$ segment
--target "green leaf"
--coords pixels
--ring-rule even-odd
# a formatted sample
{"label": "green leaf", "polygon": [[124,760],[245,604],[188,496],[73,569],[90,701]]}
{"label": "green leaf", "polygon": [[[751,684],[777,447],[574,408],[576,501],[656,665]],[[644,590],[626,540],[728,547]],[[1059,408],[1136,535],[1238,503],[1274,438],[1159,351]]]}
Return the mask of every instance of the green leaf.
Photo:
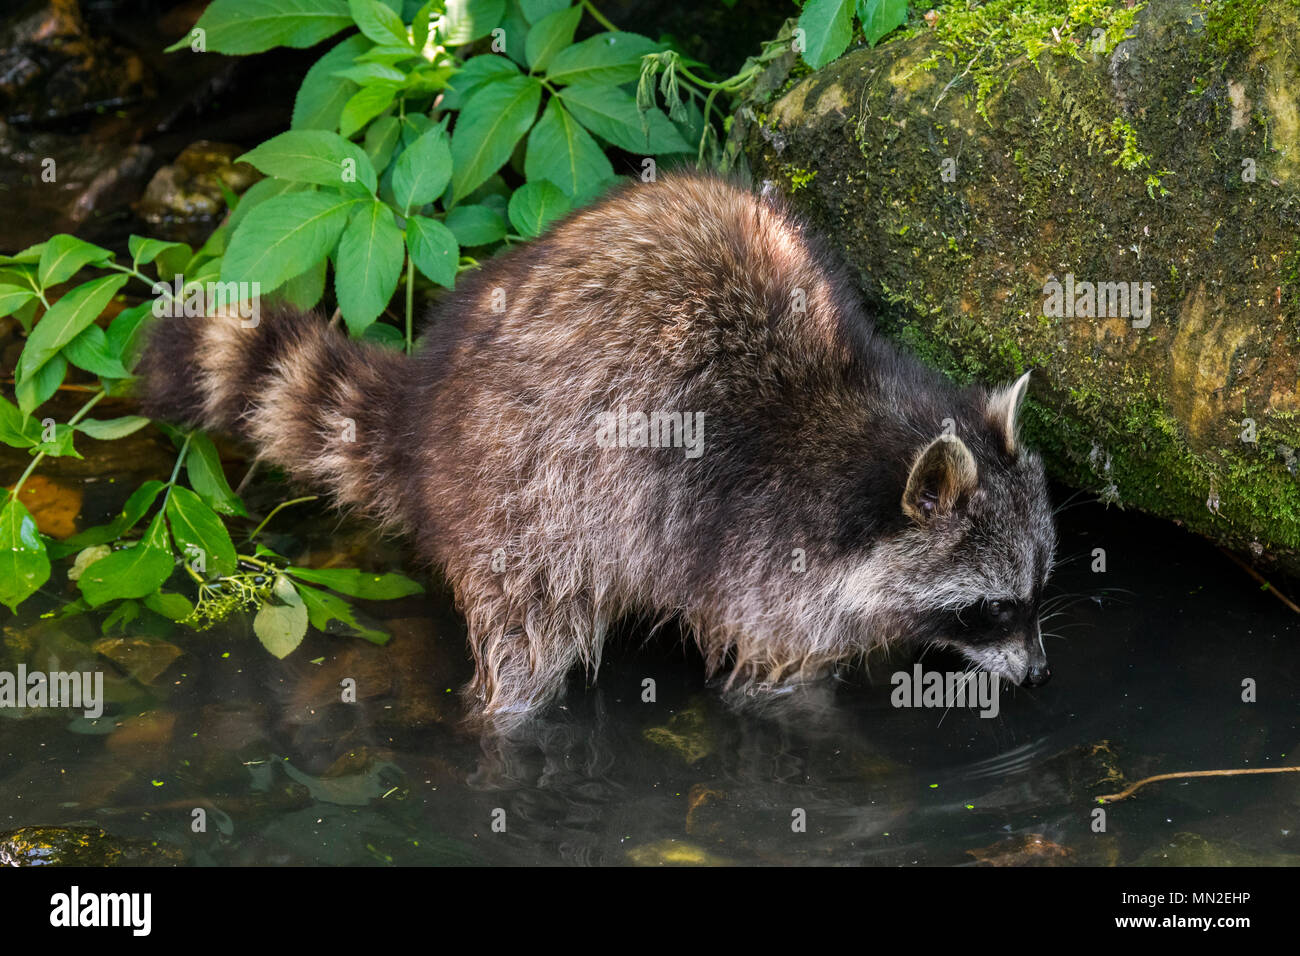
{"label": "green leaf", "polygon": [[504,54],[521,67],[526,65],[525,44],[526,35],[531,25],[525,16],[520,6],[519,0],[507,0],[506,11],[500,26],[504,43],[494,43],[494,47],[504,47],[495,51]]}
{"label": "green leaf", "polygon": [[235,232],[222,262],[221,281],[260,281],[262,293],[267,293],[328,255],[337,243],[358,200],[329,192],[296,192],[264,200],[253,209]]}
{"label": "green leaf", "polygon": [[74,288],[53,304],[37,323],[26,343],[17,365],[17,378],[21,381],[31,377],[61,349],[75,338],[99,316],[112,298],[127,280],[129,276],[118,274],[90,281]]}
{"label": "green leaf", "polygon": [[873,48],[880,39],[904,23],[907,18],[907,0],[868,0],[864,3],[859,0],[858,9],[864,36]]}
{"label": "green leaf", "polygon": [[432,16],[434,7],[440,4],[442,0],[430,0],[418,9],[411,23],[412,39],[412,46],[418,50],[423,50],[427,43],[432,30]]}
{"label": "green leaf", "polygon": [[406,81],[407,74],[391,66],[376,62],[366,62],[338,71],[336,75],[362,85],[370,85],[376,83],[391,83],[400,85]]}
{"label": "green leaf", "polygon": [[367,127],[363,147],[375,170],[384,170],[388,166],[401,134],[401,121],[395,117],[390,116],[377,119]]}
{"label": "green leaf", "polygon": [[461,247],[469,247],[486,245],[503,239],[507,233],[505,220],[496,210],[484,205],[457,206],[450,210],[445,218],[445,224],[455,237]]}
{"label": "green leaf", "polygon": [[394,65],[401,62],[414,59],[419,55],[410,44],[396,45],[397,44],[372,46],[355,59],[359,62],[373,62]]}
{"label": "green leaf", "polygon": [[124,629],[126,625],[138,618],[140,613],[140,604],[133,600],[124,600],[117,605],[104,620],[101,626],[102,632],[106,635],[110,633],[116,628],[120,627]]}
{"label": "green leaf", "polygon": [[808,0],[799,16],[798,27],[804,31],[805,47],[801,55],[808,65],[815,69],[821,68],[842,54],[852,40],[852,17],[855,0]]}
{"label": "green leaf", "polygon": [[39,262],[49,241],[32,245],[12,256],[0,255],[0,265],[21,264],[35,265]]}
{"label": "green leaf", "polygon": [[[263,201],[293,192],[305,191],[309,188],[307,184],[274,178],[266,178],[258,181],[244,193],[234,211],[230,214],[227,225],[233,233],[246,216]],[[189,267],[188,261],[177,272],[186,273]]]}
{"label": "green leaf", "polygon": [[461,109],[473,94],[484,85],[509,77],[519,77],[519,67],[507,57],[493,54],[484,54],[473,57],[466,61],[462,68],[452,75],[448,82],[448,90],[444,97],[443,106],[447,109]]}
{"label": "green leaf", "polygon": [[296,95],[291,120],[291,130],[314,129],[337,130],[342,109],[359,87],[356,83],[335,75],[337,71],[351,64],[356,57],[370,48],[372,43],[364,36],[359,34],[351,36],[337,44],[315,62],[305,75]]}
{"label": "green leaf", "polygon": [[407,218],[406,239],[412,261],[418,270],[433,282],[448,288],[454,287],[459,259],[459,247],[453,233],[443,223],[421,216],[413,215]]}
{"label": "green leaf", "polygon": [[372,195],[377,187],[377,176],[369,158],[361,147],[337,134],[326,130],[291,130],[274,137],[241,156],[238,161],[247,162],[268,175],[284,180],[305,182],[342,188],[348,183],[361,182]]}
{"label": "green leaf", "polygon": [[133,267],[137,268],[141,265],[152,263],[160,255],[170,249],[176,249],[189,248],[182,243],[166,241],[134,235],[130,235],[128,239],[128,247],[133,259]]}
{"label": "green leaf", "polygon": [[176,545],[187,564],[194,567],[196,557],[201,557],[201,563],[209,576],[224,576],[232,574],[237,570],[237,558],[234,546],[222,520],[198,495],[186,488],[176,486],[171,489],[166,506],[166,513]]}
{"label": "green leaf", "polygon": [[520,4],[523,14],[530,24],[534,23],[551,14],[563,10],[570,5],[570,0],[520,0]]}
{"label": "green leaf", "polygon": [[501,80],[484,86],[472,96],[459,117],[452,139],[451,150],[453,161],[453,201],[462,198],[487,179],[507,161],[515,146],[533,123],[541,97],[541,87],[536,79],[520,76]]}
{"label": "green leaf", "polygon": [[38,268],[38,282],[43,289],[67,280],[83,267],[89,264],[101,265],[112,259],[112,252],[69,235],[60,234],[52,237],[46,244],[41,256]]}
{"label": "green leaf", "polygon": [[438,24],[443,44],[449,46],[460,46],[485,36],[499,25],[505,12],[505,0],[447,0],[444,14]]}
{"label": "green leaf", "polygon": [[382,645],[388,642],[391,636],[382,631],[362,624],[358,619],[356,610],[344,600],[336,595],[300,584],[296,587],[306,607],[311,625],[324,633],[335,633],[339,630],[330,626],[332,622],[338,622],[343,625],[345,630],[376,644]]}
{"label": "green leaf", "polygon": [[432,128],[434,124],[427,116],[417,113],[408,113],[399,120],[400,126],[400,141],[403,149],[408,148],[421,136]]}
{"label": "green leaf", "polygon": [[164,617],[174,621],[180,621],[190,616],[194,610],[193,604],[184,596],[176,593],[159,591],[147,596],[144,600],[145,606]]}
{"label": "green leaf", "polygon": [[553,57],[546,72],[546,79],[553,84],[571,84],[575,83],[598,84],[611,87],[634,81],[640,77],[642,56],[659,51],[662,46],[639,34],[623,32],[606,32],[598,34],[562,50]]}
{"label": "green leaf", "polygon": [[335,291],[339,307],[351,334],[357,336],[380,315],[391,299],[401,273],[405,256],[404,239],[394,220],[394,213],[385,203],[374,201],[358,210],[346,228],[340,241],[335,272]]}
{"label": "green leaf", "polygon": [[39,300],[33,299],[19,307],[12,315],[19,323],[23,330],[24,334],[29,334],[34,324],[40,304]]}
{"label": "green leaf", "polygon": [[525,161],[525,173],[528,180],[547,180],[559,186],[572,200],[587,194],[594,185],[614,178],[613,167],[595,140],[564,108],[559,99],[552,97],[541,118],[529,135]]}
{"label": "green leaf", "polygon": [[268,602],[262,605],[254,619],[254,630],[264,647],[276,657],[283,659],[298,647],[306,633],[308,622],[308,612],[303,600],[291,581],[282,575],[277,577],[273,590],[274,597],[279,603]]}
{"label": "green leaf", "polygon": [[111,321],[105,334],[108,352],[112,355],[116,356],[125,368],[133,371],[143,347],[143,333],[152,317],[153,300],[147,300],[136,305],[123,310]]}
{"label": "green leaf", "polygon": [[157,590],[171,576],[174,562],[162,514],[160,511],[151,522],[141,542],[135,546],[117,551],[95,562],[85,569],[77,583],[88,604],[95,607],[115,598],[141,598]]}
{"label": "green leaf", "polygon": [[400,574],[394,573],[377,574],[356,569],[311,569],[291,566],[285,570],[295,578],[326,587],[354,597],[380,600],[393,599],[424,592],[424,588],[416,582]]}
{"label": "green leaf", "polygon": [[350,137],[363,127],[371,120],[386,110],[395,98],[399,87],[394,84],[381,83],[360,88],[356,93],[352,95],[344,106],[339,119],[340,133],[345,137]]}
{"label": "green leaf", "polygon": [[532,72],[544,70],[547,65],[556,54],[571,44],[583,11],[582,6],[578,5],[549,14],[534,24],[528,32],[525,43],[525,53],[528,64]]}
{"label": "green leaf", "polygon": [[82,457],[73,446],[75,432],[73,428],[66,424],[55,424],[54,429],[54,436],[52,440],[42,441],[35,446],[37,451],[52,457],[63,457],[68,456],[81,459]]}
{"label": "green leaf", "polygon": [[26,377],[15,387],[15,394],[20,408],[24,414],[30,414],[53,395],[63,381],[67,370],[67,363],[62,355],[55,355],[33,374]]}
{"label": "green leaf", "polygon": [[534,238],[542,233],[549,224],[567,214],[572,209],[569,199],[560,188],[545,180],[529,182],[517,189],[510,199],[508,210],[510,220],[519,234],[529,238]]}
{"label": "green leaf", "polygon": [[409,44],[406,27],[399,15],[390,8],[377,0],[348,0],[348,7],[354,20],[363,34],[377,44]]}
{"label": "green leaf", "polygon": [[404,353],[406,344],[404,333],[394,326],[383,322],[375,322],[367,327],[361,337],[363,341],[372,342],[385,347],[391,348]]}
{"label": "green leaf", "polygon": [[[159,278],[165,282],[170,282],[177,274],[184,274],[188,265],[192,261],[193,255],[190,245],[180,242],[176,247],[165,250],[159,255],[155,262],[155,267]],[[256,188],[259,183],[250,188],[249,192]],[[240,206],[244,205],[241,199]]]}
{"label": "green leaf", "polygon": [[212,0],[192,30],[164,51],[170,52],[192,46],[193,30],[202,30],[207,51],[235,55],[257,53],[279,46],[307,48],[352,25],[346,0]]}
{"label": "green leaf", "polygon": [[316,306],[324,295],[327,260],[323,259],[302,273],[288,280],[272,293],[273,297],[303,311],[308,311]]}
{"label": "green leaf", "polygon": [[432,201],[444,191],[452,173],[452,158],[447,135],[442,127],[434,126],[424,133],[402,152],[394,165],[392,184],[393,194],[404,213]]}
{"label": "green leaf", "polygon": [[62,541],[53,543],[50,549],[53,556],[58,559],[92,545],[100,545],[116,540],[136,525],[165,486],[162,481],[151,480],[144,483],[129,496],[121,511],[107,524],[86,529]]}
{"label": "green leaf", "polygon": [[565,87],[559,94],[575,119],[592,132],[628,152],[658,154],[689,151],[690,147],[664,114],[656,107],[641,114],[632,95],[616,87],[583,84]]}
{"label": "green leaf", "polygon": [[31,289],[9,284],[0,284],[0,317],[7,316],[16,311],[30,301],[36,298],[35,292]]}
{"label": "green leaf", "polygon": [[149,424],[151,420],[147,417],[135,415],[129,415],[107,420],[85,419],[75,425],[76,430],[88,435],[97,440],[111,440],[121,438],[131,434]]}
{"label": "green leaf", "polygon": [[247,516],[247,512],[241,500],[230,488],[221,465],[218,453],[210,438],[200,432],[196,432],[192,434],[186,460],[186,470],[191,486],[211,508],[220,513],[228,515]]}
{"label": "green leaf", "polygon": [[0,397],[0,441],[13,447],[22,448],[32,447],[40,442],[39,428],[33,419],[27,417],[15,405]]}
{"label": "green leaf", "polygon": [[0,601],[12,611],[49,579],[50,561],[35,521],[23,504],[11,495],[0,510]]}
{"label": "green leaf", "polygon": [[63,348],[62,354],[73,365],[106,379],[122,379],[130,377],[130,372],[125,369],[119,359],[111,353],[104,330],[96,324],[91,324]]}

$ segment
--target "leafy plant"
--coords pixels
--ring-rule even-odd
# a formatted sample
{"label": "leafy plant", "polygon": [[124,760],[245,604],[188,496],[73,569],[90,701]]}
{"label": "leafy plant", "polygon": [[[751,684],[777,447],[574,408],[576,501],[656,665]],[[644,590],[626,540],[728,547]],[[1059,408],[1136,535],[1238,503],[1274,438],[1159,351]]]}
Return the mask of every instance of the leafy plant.
{"label": "leafy plant", "polygon": [[[15,403],[0,397],[0,442],[29,451],[33,458],[0,507],[0,602],[14,610],[50,579],[53,561],[74,557],[69,574],[81,595],[59,611],[60,615],[107,609],[103,625],[106,632],[148,615],[198,626],[209,625],[239,607],[261,607],[254,629],[271,652],[283,657],[301,642],[309,622],[323,630],[330,625],[373,641],[386,641],[387,635],[361,622],[345,599],[297,583],[300,577],[355,597],[390,598],[420,592],[420,586],[399,575],[366,575],[358,571],[314,571],[291,567],[285,559],[259,544],[250,555],[238,552],[222,516],[246,517],[244,503],[228,484],[212,441],[199,431],[184,432],[159,424],[179,450],[169,481],[149,480],[134,491],[113,520],[58,541],[42,535],[19,493],[45,457],[80,456],[73,442],[78,432],[99,440],[123,439],[151,422],[141,415],[96,420],[88,415],[106,396],[126,394],[140,350],[143,328],[154,312],[181,308],[214,274],[225,234],[220,230],[197,253],[187,245],[133,236],[129,238],[130,266],[119,262],[111,251],[68,235],[57,235],[14,256],[0,257],[0,313],[16,315],[29,334],[15,369]],[[66,424],[33,413],[62,386],[70,364],[98,376],[99,384]],[[95,322],[116,294],[133,278],[159,296],[121,310],[104,329]],[[88,268],[108,273],[73,286],[52,302],[52,289]],[[198,602],[169,587],[175,580],[194,586]],[[281,613],[296,598],[302,615]],[[279,507],[247,537],[251,543]],[[190,487],[177,483],[184,468]]]}
{"label": "leafy plant", "polygon": [[[336,304],[351,334],[366,336],[404,279],[407,290],[403,342],[411,350],[415,273],[437,286],[451,287],[458,272],[478,264],[461,250],[526,240],[609,186],[617,178],[605,148],[614,147],[650,158],[691,152],[685,115],[675,122],[654,104],[630,91],[641,75],[642,57],[664,51],[662,43],[611,28],[574,42],[585,11],[604,21],[590,6],[558,0],[452,0],[414,5],[376,0],[299,0],[268,15],[263,0],[213,0],[190,34],[175,46],[230,53],[312,44],[354,25],[359,31],[331,47],[309,70],[297,95],[291,128],[241,157],[267,175],[243,199],[220,265],[220,280],[259,284],[262,293],[286,288],[285,297],[306,309],[322,299],[327,265],[332,263]],[[500,172],[509,164],[520,183],[512,189]],[[391,343],[396,336],[379,329],[368,335]]]}
{"label": "leafy plant", "polygon": [[863,37],[873,47],[882,38],[907,22],[908,0],[806,0],[799,18],[799,27],[803,32],[803,58],[813,69],[819,69],[843,54],[853,38],[853,23],[855,15],[860,24]]}
{"label": "leafy plant", "polygon": [[[617,180],[611,156],[621,150],[645,161],[674,155],[718,162],[719,95],[737,93],[776,52],[750,59],[737,77],[711,81],[702,65],[645,36],[619,31],[586,0],[572,5],[566,0],[213,0],[191,32],[171,48],[244,55],[283,46],[308,47],[348,30],[307,72],[297,94],[290,128],[242,156],[266,176],[231,204],[231,214],[197,251],[183,243],[131,236],[129,265],[110,250],[64,234],[0,260],[0,315],[15,315],[28,336],[15,372],[14,402],[0,397],[0,441],[28,451],[33,459],[0,507],[0,601],[13,611],[51,578],[52,562],[67,560],[80,596],[53,614],[103,611],[105,632],[152,618],[205,628],[234,612],[256,610],[253,629],[270,652],[283,657],[299,645],[309,625],[382,642],[387,635],[366,623],[347,599],[389,599],[419,592],[420,586],[400,575],[298,568],[257,540],[269,520],[297,499],[279,505],[238,544],[230,529],[248,517],[242,500],[226,481],[215,446],[205,434],[157,424],[178,449],[170,479],[146,481],[130,495],[114,520],[59,541],[41,534],[19,493],[46,457],[79,456],[73,438],[120,439],[149,424],[145,417],[89,418],[104,397],[128,394],[145,329],[156,313],[203,315],[211,282],[311,309],[325,299],[330,273],[337,312],[352,335],[411,350],[416,283],[451,288],[458,274],[504,245],[529,240]],[[60,389],[87,389],[89,398],[64,424],[37,411]],[[121,309],[105,327],[96,321],[134,279],[153,297]],[[71,365],[98,378],[94,387],[63,384]],[[405,305],[395,324],[381,320],[402,285]],[[601,29],[577,40],[585,17]]]}

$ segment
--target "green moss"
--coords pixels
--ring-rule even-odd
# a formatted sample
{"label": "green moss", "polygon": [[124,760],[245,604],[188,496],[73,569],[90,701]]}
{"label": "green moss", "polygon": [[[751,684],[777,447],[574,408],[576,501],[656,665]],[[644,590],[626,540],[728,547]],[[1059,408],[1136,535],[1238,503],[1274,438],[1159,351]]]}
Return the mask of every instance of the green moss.
{"label": "green moss", "polygon": [[1204,0],[1206,34],[1222,53],[1229,54],[1244,50],[1253,43],[1265,0]]}
{"label": "green moss", "polygon": [[809,171],[809,170],[787,164],[781,168],[789,180],[791,192],[796,192],[811,183],[817,174],[816,170]]}
{"label": "green moss", "polygon": [[1128,6],[1121,0],[949,0],[936,5],[933,28],[920,19],[900,36],[931,32],[939,48],[920,65],[929,71],[944,62],[963,69],[973,84],[977,112],[987,119],[986,107],[990,98],[1005,89],[1016,73],[1028,63],[1037,64],[1039,57],[1045,54],[1084,60],[1088,52],[1106,53],[1127,36],[1143,3]]}
{"label": "green moss", "polygon": [[[759,173],[820,172],[799,189],[799,204],[858,267],[860,284],[882,330],[957,382],[999,383],[1036,368],[1031,442],[1041,449],[1055,477],[1108,501],[1174,519],[1224,545],[1265,553],[1300,574],[1300,416],[1285,412],[1294,366],[1276,362],[1277,348],[1300,342],[1300,250],[1295,239],[1296,191],[1283,176],[1268,189],[1239,180],[1239,156],[1262,157],[1260,179],[1275,174],[1285,155],[1264,123],[1279,110],[1270,100],[1289,89],[1267,78],[1292,76],[1295,0],[1270,0],[1257,32],[1279,34],[1279,59],[1258,75],[1217,54],[1192,3],[1144,11],[1131,65],[1117,72],[1087,48],[1091,27],[1071,29],[1086,45],[1038,53],[1036,70],[1022,34],[1019,47],[978,32],[936,50],[944,11],[958,10],[967,24],[982,23],[996,11],[1025,13],[1014,28],[985,24],[1004,38],[1023,33],[1033,11],[1055,10],[1064,24],[1072,3],[943,3],[938,24],[913,40],[853,53],[824,69],[770,117],[788,141],[780,154],[763,137],[751,136],[749,155]],[[1093,279],[1150,279],[1156,284],[1156,321],[1148,331],[1064,322],[1041,315],[1042,281],[1065,271]],[[1228,81],[1245,82],[1253,107],[1249,125],[1230,127]],[[1015,80],[980,97],[975,77],[987,59]],[[1260,441],[1242,443],[1238,421],[1254,418]],[[1170,194],[1165,166],[1178,168],[1177,188]],[[1280,370],[1273,378],[1250,372],[1261,364]],[[938,63],[940,75],[926,75],[921,66]]]}

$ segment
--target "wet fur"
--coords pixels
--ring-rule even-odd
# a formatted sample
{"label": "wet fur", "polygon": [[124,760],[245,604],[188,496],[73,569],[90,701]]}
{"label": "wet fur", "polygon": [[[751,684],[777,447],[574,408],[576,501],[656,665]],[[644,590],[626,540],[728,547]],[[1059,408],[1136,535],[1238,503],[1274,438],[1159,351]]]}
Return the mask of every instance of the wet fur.
{"label": "wet fur", "polygon": [[[628,185],[465,277],[440,305],[414,358],[348,339],[318,316],[278,311],[250,329],[225,316],[159,322],[141,368],[147,414],[237,434],[303,484],[332,490],[338,499],[412,535],[423,556],[443,569],[467,622],[477,673],[466,694],[478,713],[510,718],[547,701],[576,663],[595,675],[610,625],[628,613],[685,620],[713,673],[731,667],[730,682],[757,687],[817,676],[835,663],[902,640],[944,641],[933,622],[988,596],[1014,592],[1035,605],[1054,544],[1041,464],[1016,444],[1006,396],[956,387],[876,334],[846,276],[790,209],[717,179],[682,175],[659,183]],[[950,418],[976,469],[955,510],[922,522],[899,506],[913,465],[945,426]],[[704,454],[689,460],[680,448],[600,448],[595,439],[597,414],[619,409],[705,413]],[[796,548],[806,553],[806,571],[792,570]],[[341,440],[347,419],[355,422],[356,442]],[[493,555],[504,551],[504,571],[493,570]],[[493,312],[493,295],[504,295],[505,311]]]}

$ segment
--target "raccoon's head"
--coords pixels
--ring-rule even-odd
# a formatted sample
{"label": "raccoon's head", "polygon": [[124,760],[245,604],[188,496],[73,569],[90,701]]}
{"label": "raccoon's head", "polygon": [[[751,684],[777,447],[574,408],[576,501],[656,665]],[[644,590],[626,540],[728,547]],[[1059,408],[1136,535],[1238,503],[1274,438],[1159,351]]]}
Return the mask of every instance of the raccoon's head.
{"label": "raccoon's head", "polygon": [[909,638],[955,649],[978,667],[1016,684],[1039,686],[1051,677],[1038,622],[1042,593],[1052,565],[1055,546],[1054,522],[1041,460],[1022,446],[1018,438],[1017,418],[1029,379],[1028,373],[1013,385],[987,395],[982,418],[966,430],[970,443],[958,435],[939,435],[915,456],[900,504],[909,524],[894,542],[910,572],[900,609]]}

